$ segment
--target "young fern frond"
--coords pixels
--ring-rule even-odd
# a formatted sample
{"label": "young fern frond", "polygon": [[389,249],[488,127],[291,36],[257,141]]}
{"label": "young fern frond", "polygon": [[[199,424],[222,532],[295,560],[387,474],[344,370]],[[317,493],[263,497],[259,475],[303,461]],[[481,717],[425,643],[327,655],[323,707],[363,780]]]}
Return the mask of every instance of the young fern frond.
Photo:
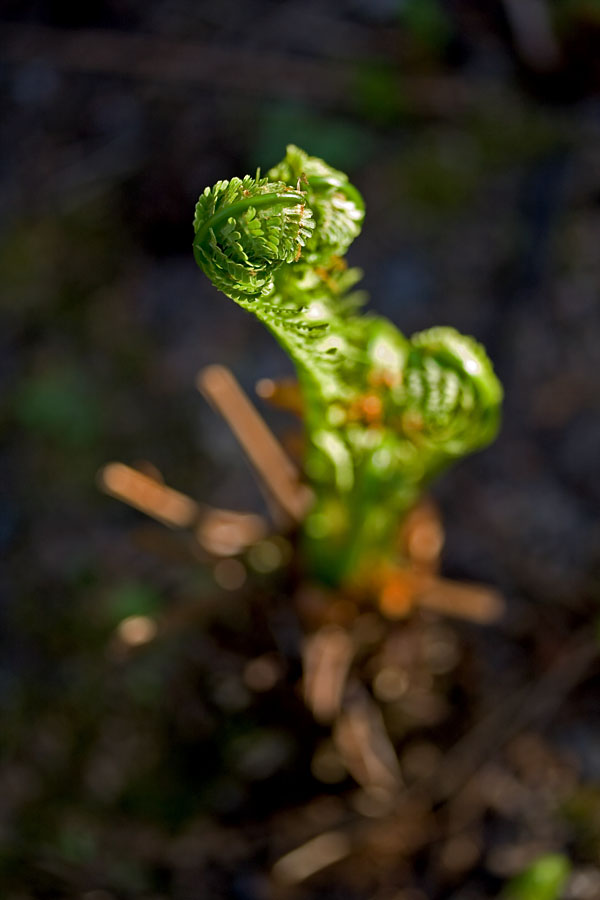
{"label": "young fern frond", "polygon": [[435,327],[406,339],[389,320],[359,312],[364,298],[354,288],[362,273],[346,267],[342,256],[360,231],[364,213],[363,199],[344,174],[290,145],[283,161],[269,171],[268,176],[219,182],[202,194],[196,208],[194,250],[196,261],[218,289],[262,320],[295,362],[304,397],[307,444],[305,470],[314,488],[316,501],[304,525],[304,545],[309,567],[316,576],[331,584],[362,580],[395,559],[399,522],[433,477],[453,461],[490,443],[498,428],[502,390],[483,347],[449,327]]}
{"label": "young fern frond", "polygon": [[274,273],[281,264],[292,262],[299,253],[315,227],[311,210],[306,205],[303,194],[280,181],[273,181],[257,176],[254,180],[249,176],[219,182],[211,189],[207,187],[196,205],[194,224],[195,231],[194,250],[196,261],[218,289],[235,299],[244,297],[249,299],[269,293],[273,287]]}
{"label": "young fern frond", "polygon": [[314,213],[316,228],[307,243],[304,262],[314,264],[321,263],[327,265],[333,255],[343,256],[354,239],[360,232],[364,215],[364,203],[362,197],[343,172],[333,169],[322,160],[310,156],[296,146],[288,145],[285,159],[269,171],[269,176],[289,184],[305,184],[307,204]]}

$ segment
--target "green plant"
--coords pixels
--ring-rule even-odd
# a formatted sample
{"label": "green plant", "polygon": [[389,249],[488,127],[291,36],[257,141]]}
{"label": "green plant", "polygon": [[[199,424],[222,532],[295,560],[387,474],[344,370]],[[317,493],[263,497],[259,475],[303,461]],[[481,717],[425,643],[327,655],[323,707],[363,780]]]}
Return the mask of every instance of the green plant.
{"label": "green plant", "polygon": [[360,231],[365,211],[362,198],[345,174],[291,145],[284,159],[264,176],[233,178],[205,189],[196,206],[194,252],[197,263],[218,289],[264,323],[294,361],[303,395],[306,438],[305,471],[316,497],[303,525],[304,556],[310,573],[329,585],[367,583],[397,559],[399,524],[436,474],[461,457],[488,444],[497,432],[502,391],[485,351],[476,341],[448,327],[434,327],[407,339],[389,320],[360,311],[365,296],[354,289],[362,273],[346,267],[343,256]]}
{"label": "green plant", "polygon": [[568,859],[563,854],[553,853],[541,857],[535,861],[522,872],[509,881],[500,896],[500,900],[560,900],[565,885],[571,870],[571,865]]}

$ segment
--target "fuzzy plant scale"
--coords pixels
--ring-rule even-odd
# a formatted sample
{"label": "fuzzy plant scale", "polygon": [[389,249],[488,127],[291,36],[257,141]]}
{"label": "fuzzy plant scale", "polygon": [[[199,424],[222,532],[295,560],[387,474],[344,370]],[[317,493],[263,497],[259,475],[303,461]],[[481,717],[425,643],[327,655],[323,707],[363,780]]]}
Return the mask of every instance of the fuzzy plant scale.
{"label": "fuzzy plant scale", "polygon": [[503,391],[482,345],[450,327],[435,327],[406,338],[388,319],[361,311],[365,296],[355,289],[361,271],[347,268],[343,256],[361,229],[364,213],[363,199],[346,175],[291,144],[284,159],[264,176],[233,178],[205,189],[196,206],[194,252],[198,265],[220,291],[262,321],[294,361],[303,395],[306,437],[305,472],[316,498],[302,528],[305,563],[313,576],[330,585],[362,583],[397,559],[399,525],[435,475],[463,456],[487,445],[496,436]]}

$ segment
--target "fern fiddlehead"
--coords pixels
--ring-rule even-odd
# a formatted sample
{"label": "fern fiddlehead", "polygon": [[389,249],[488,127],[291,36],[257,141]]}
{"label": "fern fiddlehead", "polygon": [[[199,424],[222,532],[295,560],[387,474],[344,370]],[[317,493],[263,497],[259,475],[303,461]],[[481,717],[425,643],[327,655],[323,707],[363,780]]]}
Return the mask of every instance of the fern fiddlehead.
{"label": "fern fiddlehead", "polygon": [[305,204],[303,194],[293,190],[281,181],[273,181],[257,176],[254,180],[249,176],[219,182],[211,189],[207,188],[201,196],[196,207],[194,224],[195,230],[194,251],[196,260],[218,289],[235,299],[252,299],[272,291],[274,273],[279,266],[294,260],[314,228],[311,211]]}
{"label": "fern fiddlehead", "polygon": [[304,524],[305,551],[313,573],[327,583],[337,584],[360,579],[395,557],[398,523],[433,477],[453,461],[491,442],[498,428],[502,390],[483,347],[449,327],[435,327],[406,339],[390,321],[360,312],[364,297],[354,289],[361,272],[347,268],[342,257],[361,228],[364,212],[363,199],[344,174],[290,145],[284,159],[264,177],[224,180],[203,192],[196,207],[194,253],[197,262],[218,289],[262,320],[294,360],[304,395],[307,444],[305,471],[315,489],[315,503]]}

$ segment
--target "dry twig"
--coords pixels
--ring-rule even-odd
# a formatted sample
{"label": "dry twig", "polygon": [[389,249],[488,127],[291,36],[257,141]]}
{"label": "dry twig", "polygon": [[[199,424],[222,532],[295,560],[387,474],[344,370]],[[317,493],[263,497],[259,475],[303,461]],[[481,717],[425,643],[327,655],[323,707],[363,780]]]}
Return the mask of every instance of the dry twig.
{"label": "dry twig", "polygon": [[305,703],[318,721],[323,723],[332,722],[340,712],[341,705],[347,677],[354,654],[353,642],[347,631],[336,625],[326,625],[305,640],[303,651],[303,686]]}
{"label": "dry twig", "polygon": [[304,517],[313,498],[308,487],[301,483],[298,471],[256,409],[229,370],[223,366],[213,365],[202,370],[197,377],[198,390],[213,404],[229,425],[269,493],[276,501],[281,510],[294,522],[300,522]]}

